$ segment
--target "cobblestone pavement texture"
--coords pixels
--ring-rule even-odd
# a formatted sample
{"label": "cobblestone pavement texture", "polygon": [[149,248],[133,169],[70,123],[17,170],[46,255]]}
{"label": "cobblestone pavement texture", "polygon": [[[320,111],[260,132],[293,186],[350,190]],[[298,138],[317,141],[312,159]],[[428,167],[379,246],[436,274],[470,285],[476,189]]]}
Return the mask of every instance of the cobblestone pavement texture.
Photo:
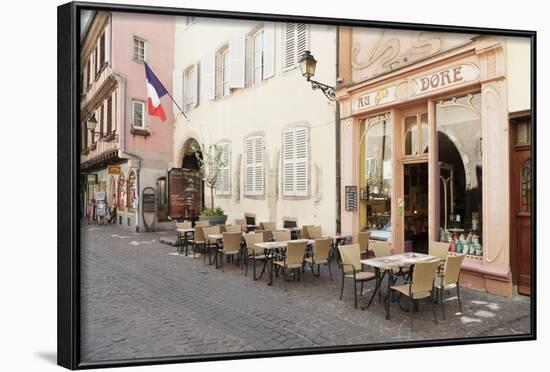
{"label": "cobblestone pavement texture", "polygon": [[[286,293],[282,278],[275,278],[273,287],[267,286],[267,275],[254,282],[250,272],[247,278],[237,265],[225,264],[225,273],[199,258],[176,254],[175,247],[160,243],[159,239],[174,233],[131,233],[114,226],[82,226],[81,279],[81,358],[83,362],[152,357],[210,354],[214,353],[408,341],[520,334],[530,333],[530,300],[525,297],[504,298],[465,288],[461,290],[464,313],[459,314],[454,290],[445,302],[447,320],[443,320],[438,308],[439,325],[434,324],[432,312],[427,304],[421,304],[419,312],[415,313],[412,330],[408,314],[400,309],[397,303],[392,303],[390,320],[384,319],[384,306],[376,301],[365,311],[353,307],[353,282],[346,282],[343,299],[339,301],[340,271],[333,267],[334,281],[330,281],[327,268],[322,266],[320,277],[313,278],[308,269],[302,276],[302,281],[290,282]],[[366,291],[360,299],[360,305],[365,303],[374,286],[374,281],[365,285]]]}

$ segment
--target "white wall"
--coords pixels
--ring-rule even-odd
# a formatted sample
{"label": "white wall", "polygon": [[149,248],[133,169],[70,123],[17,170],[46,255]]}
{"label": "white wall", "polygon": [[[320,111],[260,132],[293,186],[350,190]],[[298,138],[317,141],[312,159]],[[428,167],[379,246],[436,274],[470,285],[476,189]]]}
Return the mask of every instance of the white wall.
{"label": "white wall", "polygon": [[508,109],[509,113],[531,109],[531,51],[529,38],[523,38],[507,37],[507,61],[508,103]]}
{"label": "white wall", "polygon": [[[214,100],[199,98],[198,106],[188,113],[190,121],[186,121],[181,114],[177,115],[174,142],[174,166],[181,166],[182,149],[185,141],[191,136],[199,137],[199,141],[207,144],[225,140],[231,142],[231,196],[216,199],[216,205],[223,207],[230,223],[234,218],[242,218],[245,212],[257,213],[257,222],[274,220],[280,228],[283,216],[292,216],[298,218],[298,224],[320,224],[327,233],[333,233],[335,229],[336,210],[335,205],[335,142],[334,105],[319,91],[314,91],[301,75],[299,67],[286,72],[282,71],[283,24],[275,24],[275,76],[253,86],[234,90],[229,96]],[[189,27],[184,26],[183,19],[176,19],[175,69],[182,71],[199,60],[206,51],[214,52],[236,34],[248,33],[262,23],[257,22],[199,19]],[[310,175],[309,196],[300,200],[283,199],[281,191],[281,146],[283,130],[298,122],[310,127]],[[265,150],[264,197],[249,198],[244,196],[243,159],[240,168],[240,192],[238,197],[235,175],[239,157],[243,154],[244,138],[255,132],[264,134]],[[335,85],[336,39],[335,28],[330,26],[310,26],[310,49],[318,62],[314,79],[331,85]],[[275,193],[276,201],[270,205],[268,198],[269,193]],[[278,169],[270,183],[269,172]],[[205,199],[209,207],[209,193]]]}

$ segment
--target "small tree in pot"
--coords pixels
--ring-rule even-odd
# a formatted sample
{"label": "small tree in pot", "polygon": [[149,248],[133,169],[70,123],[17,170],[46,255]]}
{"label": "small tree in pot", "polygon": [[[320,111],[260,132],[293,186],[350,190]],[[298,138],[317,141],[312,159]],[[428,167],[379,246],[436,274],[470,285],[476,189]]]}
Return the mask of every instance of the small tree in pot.
{"label": "small tree in pot", "polygon": [[210,144],[207,148],[203,143],[201,152],[195,150],[195,156],[198,158],[200,175],[206,186],[210,189],[211,205],[210,209],[205,208],[202,212],[200,218],[202,220],[208,220],[215,224],[225,224],[227,217],[221,208],[215,208],[214,203],[214,191],[217,187],[222,169],[226,165],[222,157],[223,153],[220,147],[214,144]]}

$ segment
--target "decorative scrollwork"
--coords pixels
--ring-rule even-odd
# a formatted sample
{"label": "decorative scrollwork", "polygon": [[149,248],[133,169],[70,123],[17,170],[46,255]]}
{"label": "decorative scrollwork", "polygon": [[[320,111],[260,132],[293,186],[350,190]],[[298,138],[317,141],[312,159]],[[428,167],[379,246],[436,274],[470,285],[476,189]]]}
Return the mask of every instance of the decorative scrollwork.
{"label": "decorative scrollwork", "polygon": [[334,101],[336,100],[334,88],[325,84],[312,80],[308,80],[311,82],[312,88],[314,90],[321,90],[323,93],[329,100]]}

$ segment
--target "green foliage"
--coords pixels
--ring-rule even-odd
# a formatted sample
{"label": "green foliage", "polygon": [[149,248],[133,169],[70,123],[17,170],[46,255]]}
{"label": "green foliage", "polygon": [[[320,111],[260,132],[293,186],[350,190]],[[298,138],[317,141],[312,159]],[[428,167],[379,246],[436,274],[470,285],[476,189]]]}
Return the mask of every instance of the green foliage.
{"label": "green foliage", "polygon": [[209,208],[202,211],[201,216],[205,216],[209,217],[216,216],[223,216],[225,215],[223,209],[219,207],[217,207],[213,209]]}

